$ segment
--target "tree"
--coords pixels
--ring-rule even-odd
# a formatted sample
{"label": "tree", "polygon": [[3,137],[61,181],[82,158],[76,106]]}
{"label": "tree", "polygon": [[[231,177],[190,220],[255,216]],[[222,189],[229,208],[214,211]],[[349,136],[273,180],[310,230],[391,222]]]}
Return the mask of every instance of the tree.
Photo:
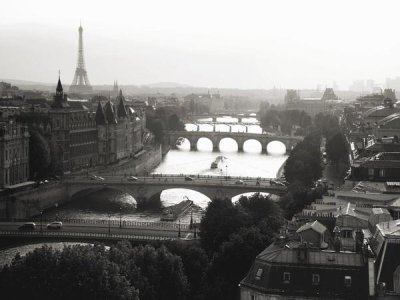
{"label": "tree", "polygon": [[46,176],[51,160],[51,154],[49,145],[47,141],[41,133],[36,129],[30,128],[29,133],[30,135],[29,152],[30,174],[31,178],[37,179]]}
{"label": "tree", "polygon": [[338,166],[339,162],[343,162],[347,163],[348,161],[348,156],[347,143],[344,135],[340,132],[338,132],[329,139],[327,141],[326,146],[326,150],[327,158],[332,162]]}
{"label": "tree", "polygon": [[200,225],[200,232],[201,244],[206,251],[210,254],[218,250],[221,244],[229,239],[229,235],[239,230],[239,228],[246,224],[246,216],[232,204],[230,199],[224,198],[226,199],[215,199],[210,202],[202,219]]}
{"label": "tree", "polygon": [[168,129],[172,131],[181,131],[185,130],[185,126],[184,124],[179,118],[176,114],[173,114],[169,117],[168,122]]}
{"label": "tree", "polygon": [[104,246],[77,246],[66,247],[61,251],[56,251],[46,246],[35,250],[22,258],[16,258],[11,265],[2,269],[0,273],[0,287],[2,291],[2,295],[14,299],[134,299],[138,299],[138,292],[129,282],[126,277],[120,274],[120,269],[118,265],[108,260]]}

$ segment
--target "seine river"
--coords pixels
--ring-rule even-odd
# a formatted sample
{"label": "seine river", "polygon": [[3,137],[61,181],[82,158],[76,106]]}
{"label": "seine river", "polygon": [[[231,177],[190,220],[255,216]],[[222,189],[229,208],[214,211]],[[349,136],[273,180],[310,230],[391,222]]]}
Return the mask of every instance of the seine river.
{"label": "seine river", "polygon": [[[262,151],[261,146],[256,140],[250,140],[245,143],[243,152],[238,152],[236,141],[229,139],[223,139],[220,144],[218,152],[213,152],[211,141],[203,137],[197,144],[197,151],[190,151],[190,143],[185,140],[175,149],[168,152],[159,166],[152,173],[181,174],[225,176],[259,177],[272,178],[276,177],[277,173],[287,158],[283,144],[274,141],[268,145],[268,152]],[[85,197],[85,202],[78,198],[64,205],[45,212],[44,219],[49,220],[70,218],[81,219],[108,219],[109,214],[111,219],[121,220],[152,221],[160,221],[160,211],[136,211],[136,201],[132,196],[107,189]],[[210,200],[205,196],[197,192],[185,189],[172,189],[164,191],[161,195],[161,205],[165,207],[178,203],[187,198],[193,201],[195,205],[192,211],[179,219],[181,223],[189,223],[191,214],[195,221],[200,220],[202,213]],[[223,132],[245,132],[247,128],[243,125],[232,124],[238,120],[226,117],[218,119],[232,125],[231,129],[226,124],[215,124],[215,130]],[[247,127],[248,132],[261,133],[261,128],[256,124],[257,120],[252,118],[242,120],[247,123],[255,123]],[[219,155],[227,158],[215,169],[211,169],[211,164]],[[213,126],[202,123],[199,127],[199,131],[213,131]],[[186,130],[197,130],[197,126],[193,124],[186,124]],[[19,247],[8,250],[6,257],[10,258],[10,254],[19,251]],[[34,244],[23,248],[23,252],[36,247]],[[4,251],[0,251],[0,260],[5,257]],[[239,195],[232,200],[237,201]]]}

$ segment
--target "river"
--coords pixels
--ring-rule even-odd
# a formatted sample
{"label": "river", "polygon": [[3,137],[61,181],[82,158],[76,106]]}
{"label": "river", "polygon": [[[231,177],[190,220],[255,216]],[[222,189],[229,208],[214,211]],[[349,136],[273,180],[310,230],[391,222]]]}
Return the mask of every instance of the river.
{"label": "river", "polygon": [[[222,140],[219,146],[219,152],[213,152],[211,142],[207,139],[200,139],[197,145],[197,151],[190,151],[190,144],[186,140],[174,150],[170,150],[165,156],[162,162],[152,173],[181,174],[221,175],[249,177],[263,177],[270,178],[275,177],[278,171],[287,158],[284,145],[278,142],[271,142],[268,146],[267,153],[262,151],[261,146],[256,140],[250,140],[245,143],[243,152],[238,152],[236,141],[229,139]],[[84,200],[77,198],[62,206],[56,207],[44,213],[44,219],[48,221],[67,218],[84,219],[113,219],[117,220],[156,221],[160,220],[160,210],[136,211],[136,200],[130,195],[108,189],[105,189],[99,192],[86,196]],[[164,191],[161,195],[161,203],[163,207],[170,206],[188,198],[195,203],[192,210],[178,220],[183,223],[189,223],[192,216],[195,221],[199,221],[210,200],[202,194],[195,191],[184,189],[171,189]],[[238,121],[233,118],[225,117],[217,119],[232,125],[232,131],[245,132],[247,128],[243,125],[233,124]],[[261,133],[262,129],[256,124],[257,120],[253,118],[249,118],[242,121],[255,124],[248,126],[248,132]],[[211,168],[211,164],[218,156],[223,156],[227,158],[214,169]],[[222,124],[215,124],[215,131],[230,131],[229,126]],[[214,126],[202,124],[198,126],[200,131],[212,131]],[[186,130],[197,130],[197,126],[193,124],[186,124]],[[23,248],[25,252],[30,249],[35,249],[35,244]],[[241,196],[237,196],[232,199],[235,201]],[[210,121],[206,118],[201,121]],[[0,258],[4,253],[0,252]]]}

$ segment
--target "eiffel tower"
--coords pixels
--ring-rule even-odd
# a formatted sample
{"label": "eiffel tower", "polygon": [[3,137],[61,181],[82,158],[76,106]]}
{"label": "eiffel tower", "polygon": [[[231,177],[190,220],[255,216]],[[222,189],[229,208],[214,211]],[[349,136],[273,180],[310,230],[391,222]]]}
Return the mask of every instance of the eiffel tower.
{"label": "eiffel tower", "polygon": [[69,90],[70,93],[76,93],[80,94],[89,93],[93,91],[93,89],[88,79],[87,72],[85,67],[83,49],[83,40],[82,36],[83,30],[82,26],[80,24],[79,31],[79,45],[78,56],[77,67],[75,73],[74,78],[70,87]]}

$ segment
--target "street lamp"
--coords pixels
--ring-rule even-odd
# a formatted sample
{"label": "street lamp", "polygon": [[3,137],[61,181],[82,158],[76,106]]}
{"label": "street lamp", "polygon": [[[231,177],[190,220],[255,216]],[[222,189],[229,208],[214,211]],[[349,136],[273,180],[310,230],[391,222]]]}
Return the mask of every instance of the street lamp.
{"label": "street lamp", "polygon": [[178,229],[178,238],[182,237],[181,236],[181,232],[180,223],[180,218],[179,220],[178,223],[179,221],[178,226],[179,226]]}
{"label": "street lamp", "polygon": [[193,227],[193,213],[192,215],[193,206],[191,206],[191,210],[190,223],[190,229],[194,228]]}
{"label": "street lamp", "polygon": [[227,172],[228,168],[228,165],[226,163],[226,180],[228,180],[228,174],[227,176],[228,172],[227,174],[228,170]]}
{"label": "street lamp", "polygon": [[110,233],[110,221],[111,213],[108,213],[108,219],[109,217],[108,224],[108,233],[110,236],[111,231]]}
{"label": "street lamp", "polygon": [[42,225],[42,221],[43,211],[40,211],[40,232],[44,231],[43,230]]}
{"label": "street lamp", "polygon": [[122,228],[122,207],[119,207],[120,213],[120,218],[119,227]]}

